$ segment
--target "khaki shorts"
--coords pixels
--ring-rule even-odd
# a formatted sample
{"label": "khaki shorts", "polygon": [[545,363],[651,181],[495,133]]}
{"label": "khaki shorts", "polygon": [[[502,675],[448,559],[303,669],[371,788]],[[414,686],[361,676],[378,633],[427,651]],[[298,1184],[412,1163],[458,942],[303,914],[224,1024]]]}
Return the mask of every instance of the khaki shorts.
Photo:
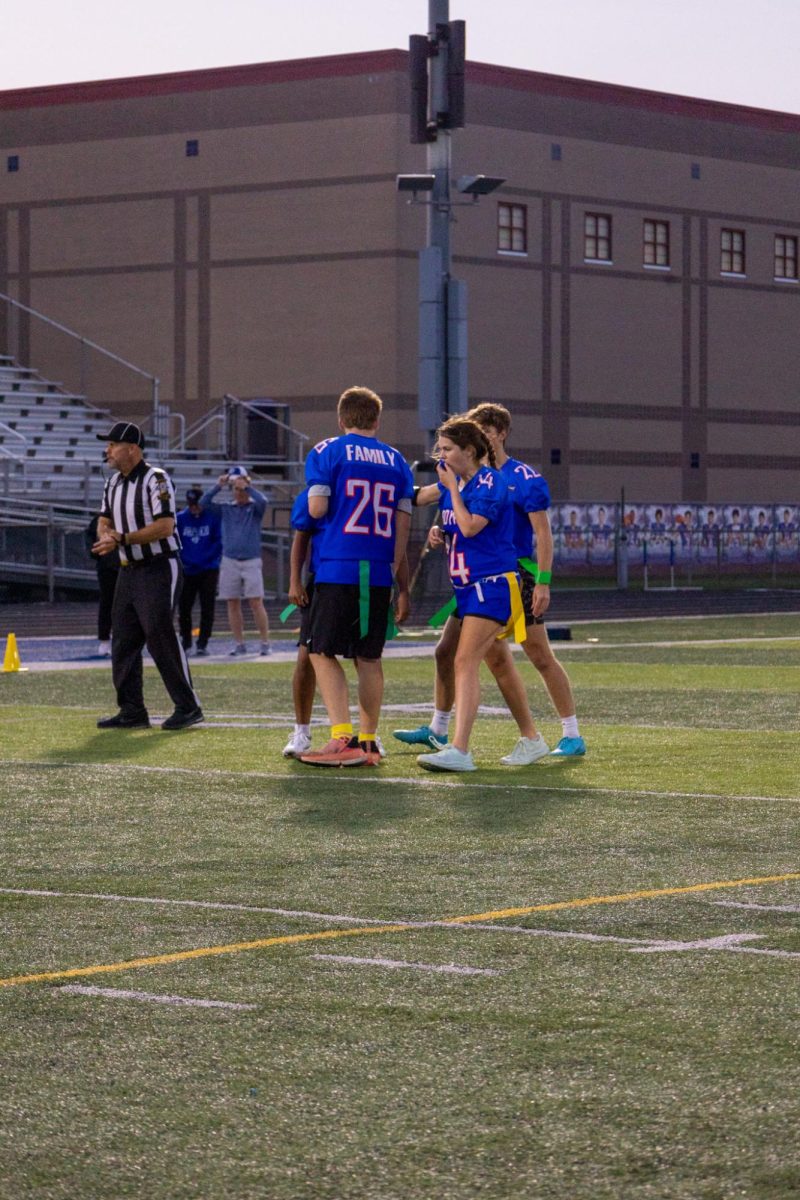
{"label": "khaki shorts", "polygon": [[221,600],[263,598],[264,594],[263,572],[261,558],[238,560],[222,556],[217,597]]}

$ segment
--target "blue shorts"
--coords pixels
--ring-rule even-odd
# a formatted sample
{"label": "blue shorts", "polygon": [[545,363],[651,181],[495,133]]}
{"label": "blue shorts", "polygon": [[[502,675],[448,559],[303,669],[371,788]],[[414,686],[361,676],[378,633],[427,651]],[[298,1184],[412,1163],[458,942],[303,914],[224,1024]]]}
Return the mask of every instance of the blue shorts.
{"label": "blue shorts", "polygon": [[457,606],[455,616],[461,620],[470,615],[495,621],[502,626],[506,626],[511,616],[511,599],[509,581],[501,575],[477,581],[466,587],[454,589]]}

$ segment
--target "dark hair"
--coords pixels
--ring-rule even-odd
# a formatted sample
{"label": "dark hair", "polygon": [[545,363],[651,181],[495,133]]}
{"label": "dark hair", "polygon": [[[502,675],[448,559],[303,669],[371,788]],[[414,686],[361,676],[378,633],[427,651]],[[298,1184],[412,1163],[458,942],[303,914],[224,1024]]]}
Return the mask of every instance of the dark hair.
{"label": "dark hair", "polygon": [[474,420],[483,427],[488,425],[501,433],[509,434],[511,426],[511,417],[507,408],[500,404],[489,402],[483,402],[472,409],[466,414],[467,418]]}
{"label": "dark hair", "polygon": [[447,420],[437,429],[436,434],[437,439],[442,436],[447,438],[462,450],[471,447],[475,452],[476,460],[487,458],[492,467],[496,467],[496,461],[493,449],[484,431],[478,423],[470,418],[456,416]]}

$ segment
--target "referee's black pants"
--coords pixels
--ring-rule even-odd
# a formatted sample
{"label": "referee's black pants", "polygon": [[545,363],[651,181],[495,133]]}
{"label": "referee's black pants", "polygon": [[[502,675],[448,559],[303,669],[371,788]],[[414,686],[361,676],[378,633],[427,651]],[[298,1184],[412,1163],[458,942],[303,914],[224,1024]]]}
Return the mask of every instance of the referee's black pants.
{"label": "referee's black pants", "polygon": [[139,715],[145,711],[143,687],[142,649],[147,646],[176,709],[189,711],[200,705],[193,688],[187,659],[174,626],[173,612],[182,581],[182,571],[179,559],[162,556],[120,568],[115,591],[112,618],[112,675],[120,711],[128,715]]}

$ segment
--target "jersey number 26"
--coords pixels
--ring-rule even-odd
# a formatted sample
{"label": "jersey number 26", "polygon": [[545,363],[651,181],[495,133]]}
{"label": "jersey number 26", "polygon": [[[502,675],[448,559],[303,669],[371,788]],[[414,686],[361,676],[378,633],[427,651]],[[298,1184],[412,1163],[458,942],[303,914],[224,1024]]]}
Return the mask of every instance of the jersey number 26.
{"label": "jersey number 26", "polygon": [[395,485],[391,484],[361,479],[348,478],[346,482],[345,493],[348,498],[357,498],[357,502],[344,526],[344,532],[349,534],[374,535],[387,538],[393,537],[392,519],[394,512]]}

